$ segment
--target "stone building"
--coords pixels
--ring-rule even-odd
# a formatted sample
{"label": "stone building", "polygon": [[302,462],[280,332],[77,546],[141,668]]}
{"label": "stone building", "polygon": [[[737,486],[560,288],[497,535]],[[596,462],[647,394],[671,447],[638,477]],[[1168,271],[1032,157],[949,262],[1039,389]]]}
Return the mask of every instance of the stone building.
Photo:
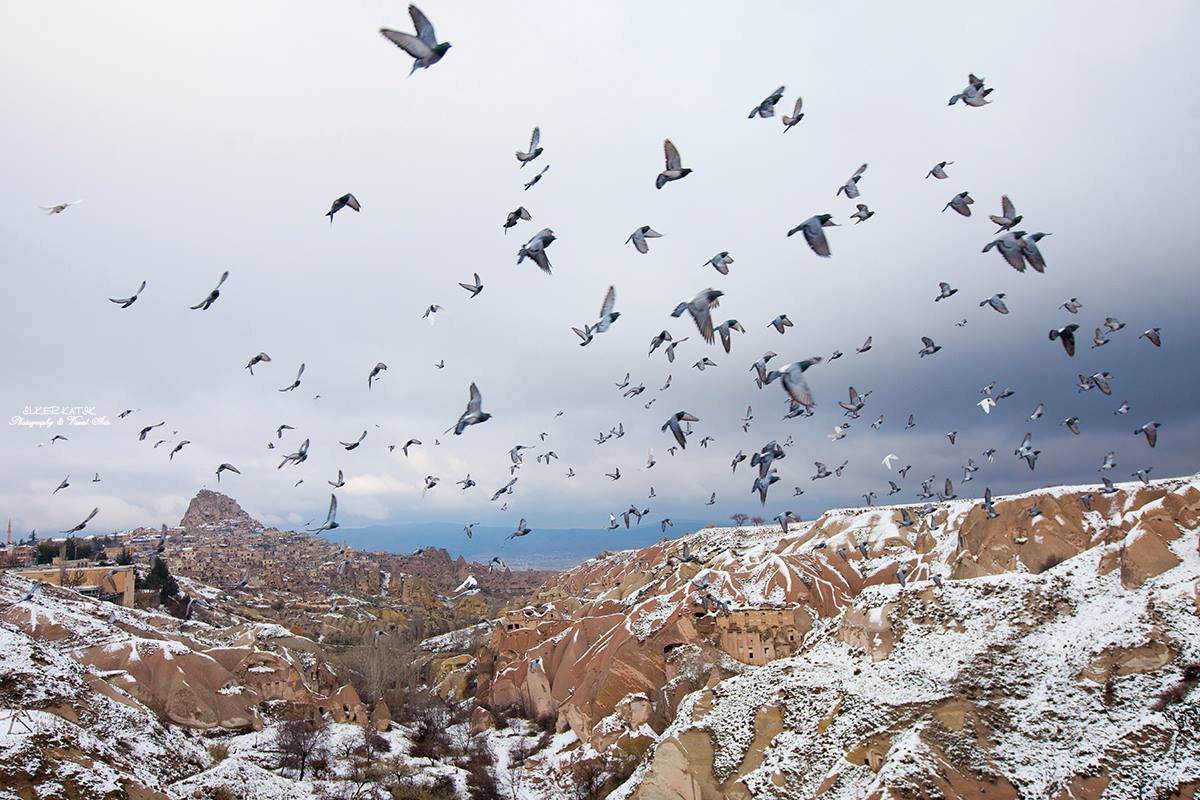
{"label": "stone building", "polygon": [[125,607],[135,607],[135,578],[133,566],[82,566],[87,562],[65,562],[61,564],[14,571],[16,575],[28,579],[71,588],[82,593],[109,600]]}
{"label": "stone building", "polygon": [[807,614],[800,606],[780,608],[733,608],[729,615],[718,615],[712,618],[719,649],[741,662],[754,665],[766,664],[772,660],[789,656],[797,652],[804,635],[811,625]]}

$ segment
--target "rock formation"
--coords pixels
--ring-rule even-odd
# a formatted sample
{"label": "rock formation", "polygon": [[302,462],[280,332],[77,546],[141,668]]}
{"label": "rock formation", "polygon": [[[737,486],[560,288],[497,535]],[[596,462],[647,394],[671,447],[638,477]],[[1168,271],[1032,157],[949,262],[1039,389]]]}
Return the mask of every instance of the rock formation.
{"label": "rock formation", "polygon": [[634,777],[612,796],[640,800],[743,798],[1027,797],[1076,798],[1150,796],[1175,789],[1190,797],[1200,785],[1200,732],[1192,705],[1154,711],[1154,697],[1200,657],[1200,478],[1121,485],[1107,497],[1082,487],[1049,489],[996,500],[993,516],[971,500],[940,503],[925,517],[917,506],[838,510],[784,533],[779,528],[709,529],[686,537],[691,559],[678,541],[595,559],[554,579],[534,606],[503,618],[475,659],[477,698],[491,710],[517,705],[530,718],[553,714],[595,753],[618,749],[641,761]]}
{"label": "rock formation", "polygon": [[245,512],[235,500],[223,494],[202,488],[189,503],[188,507],[180,523],[180,527],[187,529],[206,529],[247,531],[261,529],[263,525]]}

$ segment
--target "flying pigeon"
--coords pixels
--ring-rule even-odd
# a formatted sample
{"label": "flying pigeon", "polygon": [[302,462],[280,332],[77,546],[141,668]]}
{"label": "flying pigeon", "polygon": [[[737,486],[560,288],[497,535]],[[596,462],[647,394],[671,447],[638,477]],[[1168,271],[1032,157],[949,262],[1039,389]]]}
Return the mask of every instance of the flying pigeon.
{"label": "flying pigeon", "polygon": [[[723,292],[709,288],[701,291],[691,301],[679,303],[670,316],[678,318],[685,312],[690,314],[698,330],[706,343],[710,344],[714,342],[714,329],[710,312],[712,308],[719,306],[719,298],[723,296]],[[668,347],[668,353],[672,354],[672,348],[684,340],[679,340]]]}
{"label": "flying pigeon", "polygon": [[303,361],[299,368],[295,379],[292,384],[286,387],[280,388],[278,392],[287,392],[292,391],[301,385],[301,378],[305,370],[305,365]]}
{"label": "flying pigeon", "polygon": [[769,385],[777,379],[782,379],[781,384],[785,392],[792,401],[811,410],[816,404],[803,373],[811,367],[822,362],[822,357],[814,356],[809,359],[790,363],[783,366],[778,370],[769,371],[764,382]]}
{"label": "flying pigeon", "polygon": [[240,471],[234,466],[228,463],[221,463],[216,471],[216,476],[219,483],[220,481],[221,474],[226,471],[241,475]]}
{"label": "flying pigeon", "polygon": [[636,250],[640,253],[644,254],[648,253],[649,248],[646,239],[651,238],[661,238],[662,234],[654,230],[648,225],[644,225],[637,228],[627,239],[625,243],[632,242]]}
{"label": "flying pigeon", "polygon": [[798,232],[802,232],[806,241],[815,254],[821,257],[830,257],[831,251],[826,237],[823,228],[837,226],[837,223],[832,223],[832,215],[826,214],[821,214],[809,218],[787,232],[787,237],[791,236]]}
{"label": "flying pigeon", "polygon": [[245,367],[253,376],[253,367],[260,363],[270,362],[271,360],[270,356],[264,352],[260,352],[251,358]]}
{"label": "flying pigeon", "polygon": [[340,526],[336,521],[337,506],[338,507],[336,495],[331,494],[331,499],[326,518],[322,525],[316,528],[305,528],[308,533],[319,533],[326,530],[332,530]]}
{"label": "flying pigeon", "polygon": [[974,201],[966,190],[957,194],[943,207],[942,212],[948,209],[952,209],[964,217],[969,217],[973,214],[970,206]]}
{"label": "flying pigeon", "polygon": [[551,267],[546,250],[557,238],[552,229],[544,228],[533,236],[526,244],[519,249],[518,254],[517,265],[521,264],[525,258],[531,259],[545,274],[551,274]]}
{"label": "flying pigeon", "polygon": [[60,531],[63,533],[71,534],[83,530],[90,521],[97,515],[99,510],[98,508],[94,508],[82,522],[68,530]]}
{"label": "flying pigeon", "polygon": [[482,396],[475,383],[472,383],[469,388],[469,400],[466,409],[453,428],[455,435],[460,435],[467,427],[487,421],[492,415],[481,410]]}
{"label": "flying pigeon", "polygon": [[989,219],[995,224],[999,226],[997,233],[1010,230],[1024,218],[1020,215],[1016,214],[1015,206],[1007,195],[1003,195],[1001,199],[1002,210],[1000,215],[989,215]]}
{"label": "flying pigeon", "polygon": [[769,118],[774,116],[775,105],[781,100],[786,86],[780,86],[774,92],[769,95],[750,111],[747,119],[752,119],[756,116],[763,118]]}
{"label": "flying pigeon", "polygon": [[665,168],[657,177],[655,184],[657,189],[663,188],[667,183],[684,178],[693,171],[689,168],[682,168],[680,153],[671,140],[667,139],[664,142]]}
{"label": "flying pigeon", "polygon": [[685,411],[679,411],[671,416],[661,427],[662,431],[670,430],[676,440],[681,448],[686,449],[686,436],[679,422],[699,422],[700,420],[689,413]]}
{"label": "flying pigeon", "polygon": [[869,165],[865,163],[860,166],[846,182],[835,192],[835,196],[844,193],[848,199],[854,199],[858,197],[860,193],[858,187],[858,183]]}
{"label": "flying pigeon", "polygon": [[343,208],[348,207],[358,213],[361,209],[359,202],[353,194],[347,193],[336,199],[332,204],[330,209],[326,214],[330,219],[331,226],[335,214]]}
{"label": "flying pigeon", "polygon": [[516,158],[521,164],[522,169],[528,163],[535,159],[542,154],[544,148],[540,147],[540,127],[535,126],[532,131],[529,148],[528,152],[516,151]]}
{"label": "flying pigeon", "polygon": [[123,309],[130,307],[138,298],[141,293],[146,287],[147,283],[143,280],[139,288],[132,296],[125,298],[109,298],[110,302],[117,304]]}
{"label": "flying pigeon", "polygon": [[441,60],[452,45],[448,43],[438,43],[433,26],[425,15],[414,5],[409,5],[409,13],[416,30],[416,35],[401,32],[385,28],[380,29],[380,34],[415,59],[409,75],[411,76],[417,69],[426,69]]}
{"label": "flying pigeon", "polygon": [[803,119],[804,115],[801,111],[803,105],[803,101],[802,97],[797,97],[791,116],[784,114],[782,118],[785,133],[797,124]]}
{"label": "flying pigeon", "polygon": [[502,227],[506,235],[508,229],[516,226],[520,220],[531,220],[531,214],[524,206],[520,206],[516,209],[509,212],[506,216],[505,222]]}
{"label": "flying pigeon", "polygon": [[197,304],[190,307],[193,310],[206,310],[210,308],[220,296],[220,288],[230,275],[229,271],[224,271],[218,282],[217,286],[212,290],[206,298]]}
{"label": "flying pigeon", "polygon": [[934,167],[927,173],[926,178],[933,177],[936,179],[945,179],[949,177],[944,168],[949,165],[955,163],[952,161],[941,161],[934,165]]}
{"label": "flying pigeon", "polygon": [[1053,329],[1049,331],[1049,339],[1053,341],[1060,338],[1065,351],[1070,358],[1074,356],[1076,347],[1075,332],[1080,326],[1073,323],[1059,329]]}
{"label": "flying pigeon", "polygon": [[382,362],[378,362],[371,370],[368,377],[368,388],[371,389],[373,381],[377,380],[382,372],[387,370],[388,368],[386,364]]}

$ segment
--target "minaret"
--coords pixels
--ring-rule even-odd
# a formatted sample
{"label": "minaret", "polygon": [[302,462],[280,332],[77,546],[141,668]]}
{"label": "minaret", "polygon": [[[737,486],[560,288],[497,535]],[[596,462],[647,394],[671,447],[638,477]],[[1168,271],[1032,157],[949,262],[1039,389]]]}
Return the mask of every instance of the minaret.
{"label": "minaret", "polygon": [[9,547],[12,544],[11,539],[11,517],[7,524],[7,536],[6,543]]}

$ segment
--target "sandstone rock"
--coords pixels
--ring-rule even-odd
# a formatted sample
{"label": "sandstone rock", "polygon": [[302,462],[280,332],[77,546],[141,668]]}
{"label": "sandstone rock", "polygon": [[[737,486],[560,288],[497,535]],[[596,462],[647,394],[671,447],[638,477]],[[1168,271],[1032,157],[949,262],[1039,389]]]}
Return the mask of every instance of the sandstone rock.
{"label": "sandstone rock", "polygon": [[190,502],[179,526],[185,528],[204,528],[245,531],[262,529],[262,524],[248,515],[235,500],[223,494],[202,488]]}

